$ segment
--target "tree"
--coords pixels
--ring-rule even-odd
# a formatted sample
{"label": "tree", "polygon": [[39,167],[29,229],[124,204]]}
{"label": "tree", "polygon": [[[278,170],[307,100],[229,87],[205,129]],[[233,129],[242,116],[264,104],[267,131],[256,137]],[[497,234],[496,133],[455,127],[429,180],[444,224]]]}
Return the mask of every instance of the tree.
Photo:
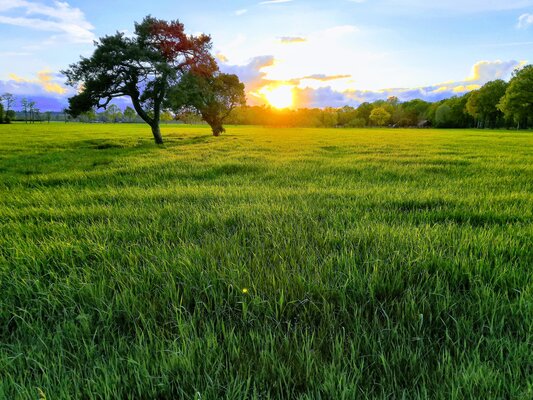
{"label": "tree", "polygon": [[480,128],[482,127],[482,122],[483,118],[481,116],[479,103],[480,91],[478,90],[474,90],[476,91],[472,91],[466,105],[466,109],[467,113],[473,117],[477,122],[477,127]]}
{"label": "tree", "polygon": [[400,103],[399,98],[395,96],[391,96],[387,98],[387,103],[394,107],[397,107]]}
{"label": "tree", "polygon": [[170,111],[166,110],[161,114],[161,121],[164,122],[169,122],[173,120],[174,120],[174,116]]}
{"label": "tree", "polygon": [[82,113],[78,116],[78,120],[81,122],[91,123],[92,122],[96,120],[97,118],[96,111],[95,113],[94,109],[89,109],[91,110]]}
{"label": "tree", "polygon": [[470,128],[476,125],[475,124],[474,118],[467,113],[466,105],[472,93],[468,93],[459,97],[455,96],[450,98],[433,104],[428,108],[427,115],[432,125],[438,128]]}
{"label": "tree", "polygon": [[[0,101],[4,102],[5,104],[5,117],[4,121],[7,123],[10,123],[12,118],[12,107],[15,101],[15,98],[13,94],[9,93],[5,93],[1,96],[0,97]],[[0,117],[0,121],[1,123],[1,119]]]}
{"label": "tree", "polygon": [[370,116],[374,107],[373,105],[367,102],[363,102],[365,103],[360,104],[358,108],[357,109],[358,118],[361,118],[365,120],[365,125],[369,125],[370,121]]}
{"label": "tree", "polygon": [[12,109],[6,112],[5,113],[5,119],[6,123],[12,123],[10,122],[16,119],[16,112]]}
{"label": "tree", "polygon": [[23,98],[21,101],[21,103],[24,114],[25,119],[25,123],[28,123],[28,117],[29,105],[29,101],[27,98]]}
{"label": "tree", "polygon": [[185,74],[191,73],[200,76],[208,76],[218,69],[216,63],[210,53],[211,47],[211,37],[203,34],[198,36],[187,35],[183,24],[176,20],[169,22],[148,16],[140,23],[136,23],[134,37],[127,37],[122,33],[103,37],[96,44],[96,49],[90,58],[82,58],[80,62],[71,65],[64,73],[70,86],[78,87],[82,83],[82,91],[77,95],[69,99],[69,114],[75,116],[94,107],[105,109],[114,98],[126,96],[130,97],[137,114],[151,127],[155,142],[159,145],[163,143],[159,125],[163,102],[167,95],[169,88],[177,84]]}
{"label": "tree", "polygon": [[373,109],[370,115],[369,119],[374,125],[379,126],[384,126],[389,122],[391,118],[391,114],[383,107],[380,106]]}
{"label": "tree", "polygon": [[35,107],[33,107],[33,112],[32,110],[33,116],[33,123],[38,120],[38,121],[42,123],[42,119],[40,109]]}
{"label": "tree", "polygon": [[518,127],[527,127],[528,121],[529,119],[533,118],[533,65],[529,65],[514,73],[514,75],[510,82],[505,94],[497,107],[504,113],[507,118],[514,120]]}
{"label": "tree", "polygon": [[401,117],[398,121],[399,125],[404,127],[411,126],[417,126],[421,121],[425,119],[430,103],[419,99],[413,99],[415,100],[408,101],[401,104],[402,113]]}
{"label": "tree", "polygon": [[212,130],[214,136],[218,136],[225,131],[223,123],[234,108],[240,105],[244,105],[246,101],[244,90],[245,88],[236,75],[220,73],[216,73],[210,76],[203,76],[190,73],[183,77],[180,83],[171,90],[168,104],[178,114],[189,107],[196,109],[202,116],[203,120],[209,124]]}
{"label": "tree", "polygon": [[4,123],[4,108],[2,103],[0,103],[0,124]]}
{"label": "tree", "polygon": [[135,119],[137,114],[136,113],[134,109],[128,106],[124,111],[124,118],[125,118],[127,122],[134,122]]}
{"label": "tree", "polygon": [[38,112],[38,111],[35,107],[36,103],[35,102],[30,100],[27,104],[30,118],[30,123],[34,123],[35,122],[36,112]]}
{"label": "tree", "polygon": [[117,123],[117,122],[121,120],[123,116],[122,112],[118,106],[114,104],[110,105],[110,107],[109,105],[104,113],[104,116],[107,122]]}
{"label": "tree", "polygon": [[448,128],[453,126],[452,110],[450,106],[446,104],[442,104],[436,109],[435,116],[435,126],[441,128]]}
{"label": "tree", "polygon": [[358,114],[356,109],[352,107],[349,106],[345,106],[338,110],[337,111],[337,115],[338,115],[337,119],[340,126],[350,126],[352,122],[353,121],[358,118]]}
{"label": "tree", "polygon": [[318,116],[319,123],[320,127],[336,127],[338,124],[338,117],[336,109],[332,108],[326,108],[322,110],[321,110]]}
{"label": "tree", "polygon": [[505,94],[508,84],[502,80],[496,80],[487,83],[483,87],[476,91],[471,93],[466,104],[466,109],[468,113],[478,121],[478,127],[483,128],[485,127],[494,128],[498,125],[498,122],[502,120],[503,114],[498,107],[499,102]]}

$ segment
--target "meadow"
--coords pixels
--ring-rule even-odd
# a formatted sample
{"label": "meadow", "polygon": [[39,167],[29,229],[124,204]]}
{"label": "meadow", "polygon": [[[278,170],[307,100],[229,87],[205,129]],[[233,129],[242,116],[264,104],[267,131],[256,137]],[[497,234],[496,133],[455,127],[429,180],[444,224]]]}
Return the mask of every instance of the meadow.
{"label": "meadow", "polygon": [[256,127],[228,127],[227,134],[215,139],[206,126],[162,126],[165,146],[155,146],[147,125],[55,123],[0,125],[0,399],[515,399],[533,399],[533,133],[526,131],[349,129],[292,129]]}

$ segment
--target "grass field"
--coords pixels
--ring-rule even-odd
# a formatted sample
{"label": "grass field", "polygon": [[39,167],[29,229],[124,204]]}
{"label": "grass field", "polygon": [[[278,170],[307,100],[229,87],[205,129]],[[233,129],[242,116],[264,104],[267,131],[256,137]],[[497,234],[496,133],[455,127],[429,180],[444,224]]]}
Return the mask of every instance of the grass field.
{"label": "grass field", "polygon": [[226,135],[215,139],[204,126],[163,126],[164,148],[153,145],[148,125],[85,125],[57,124],[0,126],[0,399],[224,399],[532,399],[533,391],[533,133],[512,131],[271,129],[258,127],[230,127]]}

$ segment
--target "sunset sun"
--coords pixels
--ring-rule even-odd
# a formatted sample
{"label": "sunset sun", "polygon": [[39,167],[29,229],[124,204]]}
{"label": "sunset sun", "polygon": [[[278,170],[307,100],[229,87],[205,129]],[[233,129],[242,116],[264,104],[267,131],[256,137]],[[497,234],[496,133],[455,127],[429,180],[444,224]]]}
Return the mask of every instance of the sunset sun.
{"label": "sunset sun", "polygon": [[288,85],[280,85],[282,86],[271,87],[267,87],[261,90],[260,94],[261,93],[270,105],[274,107],[279,109],[288,108],[292,107],[294,103],[294,96],[293,87]]}

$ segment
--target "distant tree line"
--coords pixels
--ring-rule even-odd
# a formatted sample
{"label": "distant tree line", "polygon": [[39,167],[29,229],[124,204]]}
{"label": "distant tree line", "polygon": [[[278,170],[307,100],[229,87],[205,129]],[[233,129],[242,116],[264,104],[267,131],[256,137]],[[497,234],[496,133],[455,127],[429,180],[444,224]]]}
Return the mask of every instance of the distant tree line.
{"label": "distant tree line", "polygon": [[[514,73],[510,82],[499,80],[489,82],[479,89],[462,95],[432,103],[418,99],[402,102],[395,97],[370,103],[366,102],[356,107],[347,106],[340,108],[280,110],[265,106],[243,106],[242,87],[235,75],[215,74],[201,79],[185,74],[179,84],[171,88],[169,97],[159,115],[158,122],[179,121],[185,123],[201,123],[210,119],[214,133],[220,133],[222,128],[220,121],[237,125],[256,125],[302,127],[424,127],[447,128],[510,128],[527,129],[533,127],[533,65],[528,65]],[[134,108],[128,106],[123,110],[114,104],[107,105],[103,112],[97,112],[93,106],[72,118],[69,110],[59,113],[51,112],[41,113],[32,100],[21,98],[22,111],[16,112],[12,109],[16,100],[12,94],[6,93],[0,96],[0,123],[9,123],[14,120],[22,120],[27,123],[70,120],[84,122],[126,123],[145,122]]]}
{"label": "distant tree line", "polygon": [[14,106],[16,99],[14,95],[10,93],[5,93],[0,96],[0,124],[8,124],[14,121],[19,120],[25,121],[26,123],[45,122],[43,121],[51,122],[53,114],[57,115],[59,113],[47,112],[42,113],[36,106],[36,102],[27,98],[22,98],[20,102],[21,107],[21,111],[18,112],[14,110]]}
{"label": "distant tree line", "polygon": [[[132,107],[128,106],[123,110],[115,104],[111,104],[103,111],[99,112],[94,108],[81,113],[75,117],[70,116],[67,109],[65,111],[70,121],[89,123],[143,123],[145,122]],[[161,111],[160,120],[162,122],[169,122],[176,119],[176,115],[168,110]]]}
{"label": "distant tree line", "polygon": [[472,128],[521,128],[525,129],[533,127],[533,66],[529,65],[515,72],[509,83],[499,80],[489,82],[480,89],[458,96],[432,103],[417,99],[401,103],[396,97],[391,97],[387,100],[379,100],[372,103],[364,102],[356,108],[348,106],[340,108],[285,110],[279,110],[264,106],[238,107],[233,110],[226,121],[230,124],[312,127],[381,127],[385,126],[398,127]]}

